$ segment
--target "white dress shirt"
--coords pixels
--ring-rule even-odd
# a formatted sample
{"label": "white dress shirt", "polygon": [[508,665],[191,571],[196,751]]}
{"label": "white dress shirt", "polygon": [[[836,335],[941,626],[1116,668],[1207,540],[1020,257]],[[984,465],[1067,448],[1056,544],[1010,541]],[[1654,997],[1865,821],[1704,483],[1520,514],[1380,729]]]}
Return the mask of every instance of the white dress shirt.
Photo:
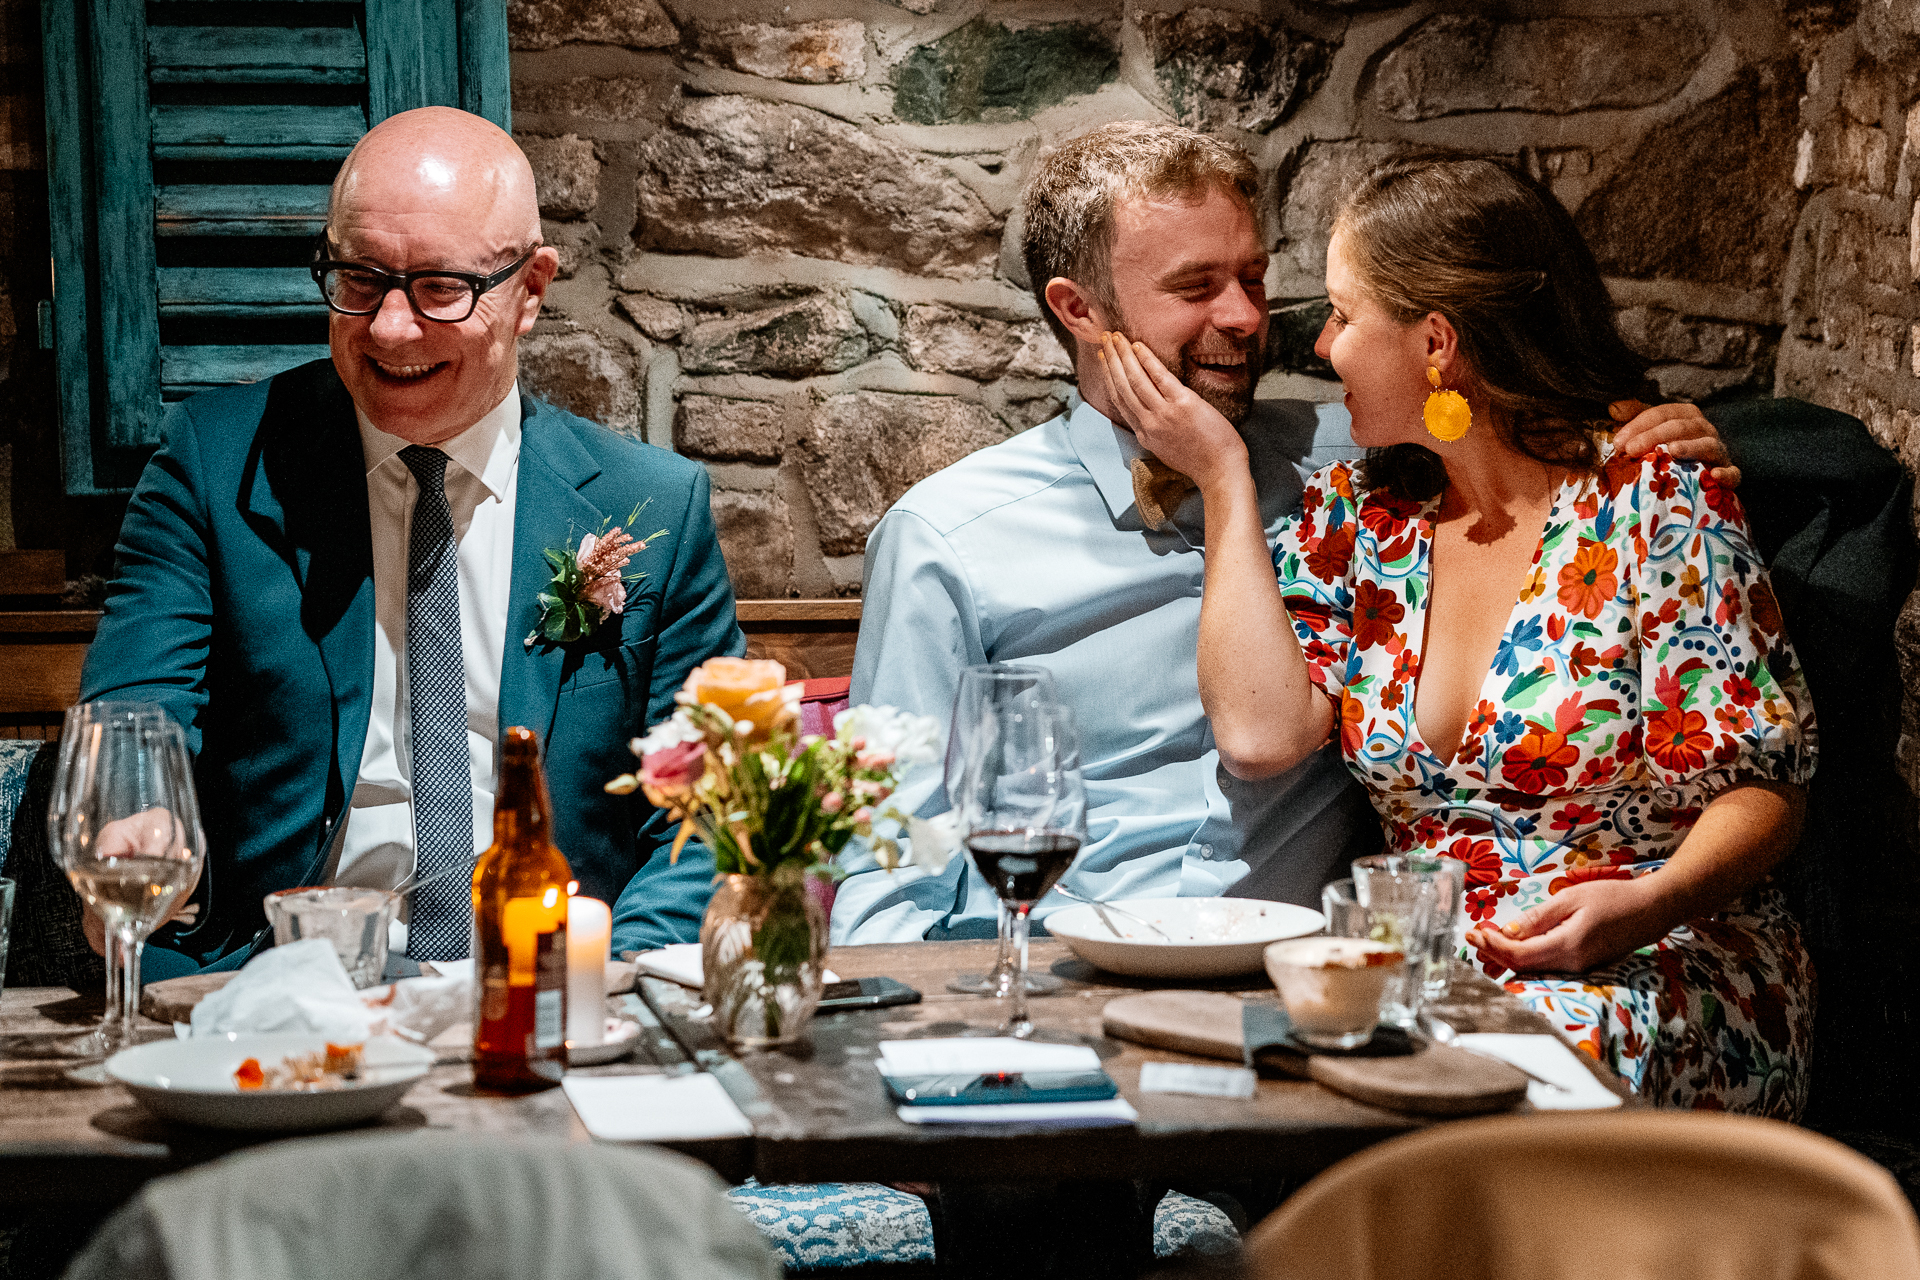
{"label": "white dress shirt", "polygon": [[[373,694],[368,728],[357,780],[329,870],[328,884],[392,888],[414,871],[416,854],[411,782],[407,640],[407,574],[412,515],[419,485],[398,454],[409,442],[382,431],[356,408],[363,445],[371,522],[375,599]],[[502,402],[463,433],[436,446],[450,457],[444,481],[455,534],[476,850],[492,843],[492,811],[497,782],[498,703],[511,585],[514,519],[521,437],[521,407],[517,383]],[[404,928],[395,929],[393,945],[404,948]]]}
{"label": "white dress shirt", "polygon": [[[1287,774],[1257,783],[1234,778],[1223,769],[1199,695],[1196,659],[1201,590],[1205,571],[1204,515],[1198,493],[1189,494],[1167,532],[1147,530],[1136,508],[1128,464],[1141,450],[1133,436],[1076,397],[1067,414],[966,458],[916,485],[879,521],[867,544],[864,608],[852,681],[852,702],[891,704],[947,722],[962,667],[994,660],[1045,666],[1078,719],[1089,806],[1087,840],[1065,883],[1084,897],[1214,896],[1225,893],[1318,905],[1320,888],[1351,854],[1350,840],[1378,842],[1377,820],[1335,751],[1323,750]],[[898,942],[960,929],[990,934],[996,898],[968,857],[956,855],[939,876],[911,868],[889,874],[854,863],[835,900],[834,942]],[[1268,536],[1296,509],[1307,471],[1355,451],[1343,406],[1261,400],[1243,428]],[[925,817],[947,808],[939,768],[910,773],[893,802]],[[1032,913],[1040,920],[1067,900],[1051,893]]]}

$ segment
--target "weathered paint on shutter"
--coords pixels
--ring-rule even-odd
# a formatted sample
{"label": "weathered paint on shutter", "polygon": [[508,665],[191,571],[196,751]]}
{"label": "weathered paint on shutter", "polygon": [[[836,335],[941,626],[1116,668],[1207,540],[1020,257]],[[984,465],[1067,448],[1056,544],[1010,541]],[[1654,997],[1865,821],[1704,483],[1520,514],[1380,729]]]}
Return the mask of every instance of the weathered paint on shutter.
{"label": "weathered paint on shutter", "polygon": [[507,41],[503,0],[43,0],[56,293],[53,309],[69,493],[125,492],[164,431],[164,403],[212,386],[255,380],[325,353],[325,310],[304,267],[313,237],[323,228],[331,175],[371,120],[430,102],[464,106],[509,127]]}

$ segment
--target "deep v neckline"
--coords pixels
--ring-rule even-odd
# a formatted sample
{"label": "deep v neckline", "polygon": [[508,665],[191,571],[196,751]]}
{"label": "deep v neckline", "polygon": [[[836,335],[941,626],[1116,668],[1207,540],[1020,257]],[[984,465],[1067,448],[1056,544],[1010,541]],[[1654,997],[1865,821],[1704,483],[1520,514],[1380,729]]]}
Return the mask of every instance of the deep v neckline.
{"label": "deep v neckline", "polygon": [[[1444,758],[1432,749],[1420,724],[1418,712],[1420,683],[1424,678],[1432,605],[1435,543],[1434,517],[1445,496],[1445,490],[1423,508],[1416,518],[1427,547],[1417,627],[1409,627],[1409,635],[1419,636],[1414,679],[1408,691],[1407,720],[1412,733],[1409,748],[1436,761],[1449,773],[1460,763],[1460,754],[1471,738],[1472,710],[1463,724],[1450,754]],[[1571,471],[1555,485],[1552,501],[1541,524],[1525,577],[1512,600],[1499,639],[1482,676],[1475,704],[1491,701],[1487,687],[1493,683],[1501,651],[1514,631],[1516,616],[1529,601],[1524,594],[1535,573],[1543,563],[1548,535],[1563,507],[1566,493],[1577,477]]]}

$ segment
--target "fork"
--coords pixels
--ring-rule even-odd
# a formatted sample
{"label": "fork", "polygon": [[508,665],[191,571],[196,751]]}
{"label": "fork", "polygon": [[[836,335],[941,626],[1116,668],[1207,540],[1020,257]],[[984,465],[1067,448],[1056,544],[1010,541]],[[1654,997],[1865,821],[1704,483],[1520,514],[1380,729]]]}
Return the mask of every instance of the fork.
{"label": "fork", "polygon": [[1091,906],[1101,921],[1116,938],[1127,938],[1115,924],[1108,912],[1116,913],[1149,929],[1163,941],[1171,943],[1171,937],[1152,922],[1119,906],[1084,897],[1057,883],[1054,890],[1071,900]]}

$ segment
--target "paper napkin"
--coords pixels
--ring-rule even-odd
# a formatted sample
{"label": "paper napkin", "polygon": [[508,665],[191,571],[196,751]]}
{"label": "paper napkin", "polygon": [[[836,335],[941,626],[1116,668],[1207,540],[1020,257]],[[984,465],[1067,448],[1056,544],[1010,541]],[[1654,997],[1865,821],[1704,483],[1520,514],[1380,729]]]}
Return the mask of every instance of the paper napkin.
{"label": "paper napkin", "polygon": [[1623,1100],[1600,1083],[1565,1042],[1553,1034],[1462,1033],[1453,1042],[1459,1047],[1495,1056],[1538,1077],[1564,1087],[1564,1093],[1534,1080],[1529,1082],[1527,1100],[1538,1109],[1601,1109],[1621,1106]]}
{"label": "paper napkin", "polygon": [[561,1085],[576,1114],[591,1135],[599,1140],[628,1142],[708,1139],[751,1135],[751,1125],[713,1075],[703,1073],[681,1075],[564,1076]]}
{"label": "paper napkin", "polygon": [[340,1043],[361,1043],[373,1032],[376,1017],[351,982],[332,943],[324,939],[309,939],[274,947],[252,958],[225,986],[201,999],[191,1013],[192,1034],[196,1036],[230,1033],[312,1032]]}
{"label": "paper napkin", "polygon": [[[1098,1056],[1091,1047],[1040,1043],[1008,1037],[961,1037],[882,1041],[876,1065],[883,1075],[938,1075],[1034,1072],[1089,1072],[1102,1070]],[[957,1123],[1046,1124],[1067,1127],[1131,1124],[1137,1120],[1137,1112],[1122,1098],[1101,1101],[924,1106],[900,1106],[895,1111],[901,1120],[916,1125]]]}

